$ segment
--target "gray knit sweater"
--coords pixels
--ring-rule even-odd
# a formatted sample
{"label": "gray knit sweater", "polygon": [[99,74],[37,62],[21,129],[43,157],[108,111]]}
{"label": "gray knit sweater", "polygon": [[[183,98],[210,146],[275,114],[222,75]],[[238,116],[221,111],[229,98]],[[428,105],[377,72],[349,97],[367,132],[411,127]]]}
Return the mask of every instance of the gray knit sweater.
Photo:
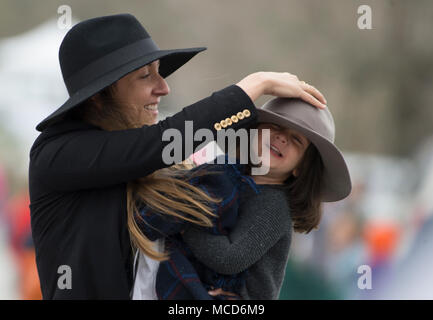
{"label": "gray knit sweater", "polygon": [[203,264],[221,274],[235,274],[248,269],[246,284],[241,293],[242,299],[258,299],[262,300],[277,299],[283,282],[291,242],[292,226],[287,198],[282,185],[261,185],[262,189],[259,194],[255,194],[252,190],[242,193],[238,219],[235,227],[228,236],[213,235],[196,227],[192,226],[185,231],[183,238],[194,254]]}

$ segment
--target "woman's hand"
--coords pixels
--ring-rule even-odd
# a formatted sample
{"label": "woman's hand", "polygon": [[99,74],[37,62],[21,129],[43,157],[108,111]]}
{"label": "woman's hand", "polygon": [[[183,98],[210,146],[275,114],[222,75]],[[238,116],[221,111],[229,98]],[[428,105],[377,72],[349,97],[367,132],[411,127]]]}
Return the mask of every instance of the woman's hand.
{"label": "woman's hand", "polygon": [[314,87],[303,81],[300,81],[297,76],[289,73],[267,72],[258,72],[249,75],[236,84],[245,91],[253,101],[257,100],[261,95],[271,95],[279,97],[295,98],[299,98],[307,102],[320,109],[326,108],[326,100],[322,94]]}

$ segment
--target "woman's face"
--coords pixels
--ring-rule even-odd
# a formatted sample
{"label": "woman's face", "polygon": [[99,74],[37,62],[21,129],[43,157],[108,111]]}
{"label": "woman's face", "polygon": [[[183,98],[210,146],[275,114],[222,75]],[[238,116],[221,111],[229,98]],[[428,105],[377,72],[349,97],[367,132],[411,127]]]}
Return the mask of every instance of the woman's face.
{"label": "woman's face", "polygon": [[159,73],[159,60],[156,61],[128,74],[117,81],[115,86],[114,95],[115,100],[122,110],[138,127],[145,125],[151,125],[157,123],[158,110],[158,106],[161,96],[167,95],[170,91],[166,82]]}
{"label": "woman's face", "polygon": [[[293,129],[281,127],[275,124],[267,123],[263,123],[258,126],[258,145],[257,145],[259,157],[262,157],[263,165],[269,167],[269,173],[265,176],[267,176],[276,182],[283,183],[292,173],[297,176],[296,168],[303,156],[310,142],[305,136]],[[264,143],[263,147],[267,149],[262,150],[262,142],[263,130],[269,129],[270,137],[269,144]]]}

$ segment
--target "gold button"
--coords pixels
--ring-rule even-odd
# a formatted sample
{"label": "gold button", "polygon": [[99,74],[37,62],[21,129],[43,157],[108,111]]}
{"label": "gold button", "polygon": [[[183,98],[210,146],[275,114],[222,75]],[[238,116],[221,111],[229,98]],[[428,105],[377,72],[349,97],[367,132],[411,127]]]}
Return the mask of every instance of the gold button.
{"label": "gold button", "polygon": [[221,124],[219,123],[215,123],[214,128],[218,131],[222,129]]}
{"label": "gold button", "polygon": [[227,124],[225,120],[222,120],[221,119],[220,124],[222,128],[226,128],[227,126]]}
{"label": "gold button", "polygon": [[237,116],[235,115],[234,114],[231,118],[231,119],[233,123],[237,123],[239,120]]}
{"label": "gold button", "polygon": [[238,119],[240,120],[244,119],[244,114],[242,112],[238,112],[237,115]]}
{"label": "gold button", "polygon": [[230,118],[226,118],[225,120],[227,125],[230,126],[232,125],[232,120]]}
{"label": "gold button", "polygon": [[251,113],[248,109],[244,109],[246,110],[243,110],[243,114],[245,117],[249,117],[251,114]]}

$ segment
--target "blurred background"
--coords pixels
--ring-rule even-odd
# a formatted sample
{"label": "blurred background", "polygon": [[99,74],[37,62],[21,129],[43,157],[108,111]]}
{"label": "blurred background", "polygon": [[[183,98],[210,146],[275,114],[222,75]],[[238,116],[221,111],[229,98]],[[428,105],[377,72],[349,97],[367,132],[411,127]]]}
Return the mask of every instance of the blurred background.
{"label": "blurred background", "polygon": [[[433,299],[433,293],[433,89],[433,42],[430,37],[433,26],[433,3],[429,0],[406,1],[402,0],[361,1],[349,0],[235,0],[160,0],[136,1],[94,0],[57,1],[1,0],[0,8],[0,299],[39,299],[40,292],[30,228],[27,174],[30,147],[37,136],[36,124],[61,105],[67,98],[57,58],[60,43],[67,30],[58,27],[59,6],[68,5],[72,12],[72,24],[91,17],[128,12],[134,14],[142,23],[161,49],[204,46],[209,48],[167,79],[172,92],[160,103],[160,117],[165,117],[225,86],[235,83],[248,74],[257,71],[288,71],[320,89],[325,95],[336,122],[336,143],[347,159],[353,182],[353,193],[344,201],[326,204],[320,229],[307,234],[295,234],[280,299]],[[363,13],[357,13],[361,4],[371,7],[372,29],[359,29],[358,22]],[[264,103],[268,97],[257,101],[257,105]]]}

